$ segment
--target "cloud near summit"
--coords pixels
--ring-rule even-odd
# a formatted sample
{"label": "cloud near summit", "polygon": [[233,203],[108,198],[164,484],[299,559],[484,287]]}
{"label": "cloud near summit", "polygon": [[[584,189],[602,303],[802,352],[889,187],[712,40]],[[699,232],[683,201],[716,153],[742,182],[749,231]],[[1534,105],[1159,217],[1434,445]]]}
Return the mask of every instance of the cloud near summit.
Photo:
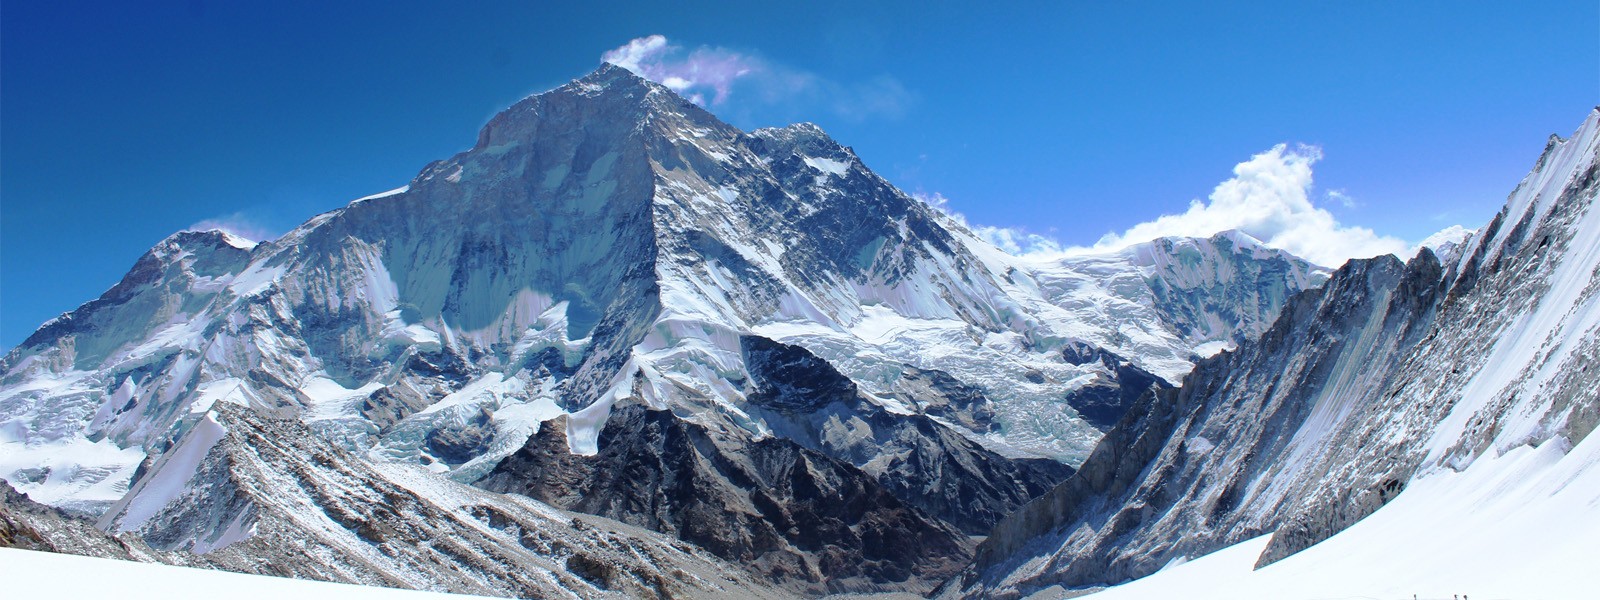
{"label": "cloud near summit", "polygon": [[231,214],[203,220],[184,228],[183,231],[200,231],[221,230],[254,242],[269,241],[275,239],[280,235],[242,212],[235,212]]}
{"label": "cloud near summit", "polygon": [[659,83],[701,105],[707,105],[706,92],[711,93],[710,105],[719,105],[725,102],[731,92],[734,81],[761,69],[757,61],[742,54],[724,49],[701,46],[685,54],[682,47],[671,44],[661,34],[634,39],[622,46],[604,53],[601,60],[627,69],[643,77]]}
{"label": "cloud near summit", "polygon": [[602,59],[663,85],[701,106],[714,109],[721,115],[737,118],[751,117],[756,114],[793,120],[808,120],[819,112],[829,112],[851,121],[875,117],[897,117],[915,102],[915,96],[896,79],[885,75],[859,82],[841,83],[804,70],[782,65],[752,54],[706,45],[688,49],[659,34],[636,38],[621,46],[603,53]]}

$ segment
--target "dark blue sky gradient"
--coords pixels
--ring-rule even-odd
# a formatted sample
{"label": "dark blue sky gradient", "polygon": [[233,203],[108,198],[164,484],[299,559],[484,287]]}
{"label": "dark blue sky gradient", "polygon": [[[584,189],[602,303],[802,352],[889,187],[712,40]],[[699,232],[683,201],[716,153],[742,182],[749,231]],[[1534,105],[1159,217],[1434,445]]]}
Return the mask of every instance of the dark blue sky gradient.
{"label": "dark blue sky gradient", "polygon": [[91,299],[113,284],[143,251],[172,232],[206,219],[231,218],[277,234],[354,198],[403,185],[426,163],[469,147],[488,116],[522,97],[592,71],[602,52],[644,35],[661,33],[679,45],[724,47],[846,86],[891,78],[908,92],[899,110],[855,117],[803,99],[775,102],[739,94],[712,110],[744,128],[813,120],[907,191],[939,192],[975,223],[1019,227],[1084,244],[1204,197],[1239,163],[1281,141],[1319,144],[1327,157],[1315,166],[1319,190],[1342,189],[1360,203],[1354,208],[1325,203],[1342,221],[1414,241],[1454,222],[1475,227],[1488,219],[1531,165],[1549,133],[1569,134],[1600,98],[1600,6],[1592,0],[1536,3],[1466,2],[1251,3],[1214,7],[1206,3],[1031,3],[968,9],[955,4],[769,3],[550,6],[546,3],[56,2],[6,2],[0,11],[0,348],[16,345],[42,321]]}

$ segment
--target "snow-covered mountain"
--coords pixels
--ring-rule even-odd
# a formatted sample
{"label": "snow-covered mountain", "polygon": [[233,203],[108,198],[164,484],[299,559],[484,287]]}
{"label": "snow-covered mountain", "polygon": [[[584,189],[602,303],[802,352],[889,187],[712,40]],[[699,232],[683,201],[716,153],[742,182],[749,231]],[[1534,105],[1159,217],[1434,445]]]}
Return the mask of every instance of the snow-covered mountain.
{"label": "snow-covered mountain", "polygon": [[[624,458],[682,470],[696,461],[748,466],[749,480],[721,478],[735,496],[794,470],[756,455],[831,469],[868,499],[897,508],[896,535],[923,530],[966,553],[967,539],[1071,472],[1042,458],[1078,463],[1140,393],[1176,381],[1196,357],[1256,335],[1293,293],[1319,283],[1321,270],[1238,234],[1161,240],[1111,253],[1039,263],[1007,255],[874,174],[852,152],[809,124],[743,133],[661,86],[608,64],[589,76],[523,100],[490,120],[471,149],[427,166],[408,185],[315,217],[278,240],[256,244],[219,231],[178,233],[155,246],[105,295],[43,326],[0,362],[0,477],[32,497],[174,549],[214,554],[305,534],[328,540],[329,561],[356,560],[356,541],[376,521],[422,536],[406,514],[308,520],[298,511],[308,504],[331,516],[352,506],[333,492],[276,498],[249,484],[289,472],[304,490],[338,490],[349,476],[376,490],[408,486],[415,466],[462,483],[496,480],[498,489],[528,492],[506,457],[559,450],[539,445],[560,439],[574,465],[641,450]],[[765,577],[806,591],[852,579],[861,569],[821,550],[863,535],[854,523],[817,540],[789,540],[802,567]],[[601,448],[619,405],[634,419],[669,419],[660,430],[714,441],[674,457],[652,444]],[[258,465],[254,448],[304,428],[339,449],[331,463]],[[685,536],[674,518],[647,519],[648,507],[549,495],[544,500]],[[945,560],[935,568],[884,568],[866,576],[859,589],[915,588],[961,566]],[[798,493],[773,510],[812,519],[821,508]],[[525,514],[556,509],[518,499]],[[382,575],[407,586],[433,580]]]}
{"label": "snow-covered mountain", "polygon": [[97,524],[11,497],[0,508],[0,517],[23,547],[324,581],[497,596],[554,598],[663,597],[791,598],[748,570],[671,538],[601,518],[565,513],[522,497],[488,493],[400,463],[369,463],[315,434],[295,419],[273,419],[254,409],[221,402],[147,468],[130,491]]}
{"label": "snow-covered mountain", "polygon": [[[1600,212],[1595,211],[1600,114],[1597,109],[1570,139],[1554,139],[1493,221],[1458,246],[1445,263],[1426,249],[1406,264],[1391,256],[1349,262],[1324,287],[1295,296],[1260,339],[1199,363],[1178,390],[1159,390],[1144,396],[1113,428],[1073,478],[998,524],[952,595],[1012,598],[1055,586],[1077,588],[1113,584],[1154,573],[1171,564],[1270,534],[1255,550],[1254,564],[1269,565],[1329,539],[1419,487],[1427,498],[1404,504],[1412,517],[1427,512],[1426,504],[1453,505],[1444,489],[1480,461],[1498,487],[1498,495],[1530,499],[1530,506],[1565,506],[1557,520],[1594,521],[1595,497],[1548,501],[1569,482],[1580,495],[1600,488],[1600,473],[1586,451],[1573,461],[1563,456],[1584,444],[1600,417]],[[1457,511],[1459,543],[1479,548],[1472,525],[1486,522],[1471,509]],[[1540,542],[1558,548],[1588,534],[1582,529],[1542,532]],[[1464,498],[1483,495],[1457,486]],[[1377,539],[1369,526],[1360,539]]]}

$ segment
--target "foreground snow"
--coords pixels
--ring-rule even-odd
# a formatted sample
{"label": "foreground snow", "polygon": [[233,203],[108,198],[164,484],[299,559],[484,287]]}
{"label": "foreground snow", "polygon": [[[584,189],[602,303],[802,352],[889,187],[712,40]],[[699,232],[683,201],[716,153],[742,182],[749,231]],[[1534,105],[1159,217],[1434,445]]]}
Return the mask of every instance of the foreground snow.
{"label": "foreground snow", "polygon": [[160,600],[211,599],[220,595],[235,600],[264,600],[336,598],[342,600],[464,600],[480,597],[351,585],[233,573],[229,572],[4,548],[0,548],[0,580],[5,581],[8,598],[117,598],[121,600]]}
{"label": "foreground snow", "polygon": [[[1343,532],[1296,555],[1256,571],[1251,569],[1271,536],[1263,536],[1166,569],[1154,575],[1088,596],[1096,600],[1159,598],[1211,599],[1384,598],[1449,598],[1462,593],[1474,598],[1590,598],[1600,586],[1600,572],[1594,569],[1595,556],[1600,556],[1600,436],[1590,435],[1568,454],[1559,439],[1537,448],[1523,446],[1498,456],[1484,456],[1462,472],[1440,472],[1416,481],[1392,503]],[[1034,597],[1047,598],[1060,593],[1052,589]]]}

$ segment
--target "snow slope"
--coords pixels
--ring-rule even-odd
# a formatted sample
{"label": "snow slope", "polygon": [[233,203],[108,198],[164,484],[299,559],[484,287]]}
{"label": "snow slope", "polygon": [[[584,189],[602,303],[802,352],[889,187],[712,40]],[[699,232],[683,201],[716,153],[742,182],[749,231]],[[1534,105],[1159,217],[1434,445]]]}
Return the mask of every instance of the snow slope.
{"label": "snow slope", "polygon": [[[1083,597],[1098,600],[1169,598],[1232,600],[1305,600],[1335,598],[1449,598],[1460,593],[1475,598],[1587,599],[1600,587],[1600,576],[1592,562],[1600,553],[1600,437],[1590,435],[1574,449],[1556,441],[1539,447],[1519,446],[1504,454],[1481,457],[1462,472],[1439,471],[1417,479],[1398,498],[1369,517],[1315,546],[1258,570],[1253,568],[1271,536],[1253,539],[1186,562],[1175,564],[1151,576]],[[1059,589],[1039,592],[1034,598],[1051,598]]]}
{"label": "snow slope", "polygon": [[281,600],[285,598],[357,600],[463,600],[480,597],[241,574],[222,571],[4,548],[0,548],[0,579],[4,579],[8,594],[32,598],[117,598],[127,600],[209,600],[221,594],[237,600]]}

